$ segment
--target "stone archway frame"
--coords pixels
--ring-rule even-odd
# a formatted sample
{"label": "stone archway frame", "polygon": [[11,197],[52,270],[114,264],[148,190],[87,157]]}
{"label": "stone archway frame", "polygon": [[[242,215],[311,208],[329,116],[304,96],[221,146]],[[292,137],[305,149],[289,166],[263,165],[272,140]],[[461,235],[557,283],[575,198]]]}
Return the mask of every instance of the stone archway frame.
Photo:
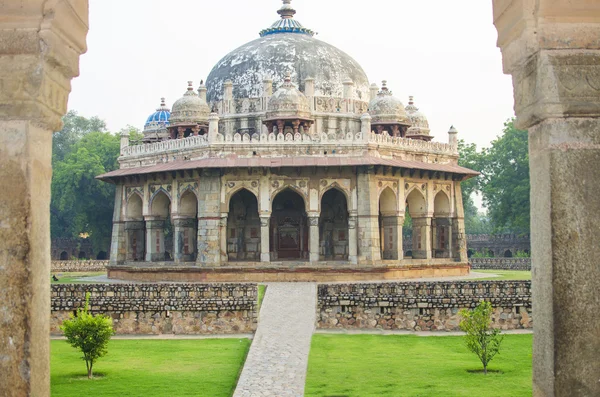
{"label": "stone archway frame", "polygon": [[240,180],[224,181],[223,184],[225,192],[222,194],[224,194],[221,207],[221,213],[228,213],[231,201],[234,196],[242,190],[247,190],[254,195],[257,201],[259,213],[260,213],[260,181],[256,179],[250,180]]}
{"label": "stone archway frame", "polygon": [[289,189],[299,194],[302,198],[304,202],[304,210],[307,215],[310,211],[309,206],[310,202],[308,192],[308,181],[306,181],[307,191],[303,193],[302,189],[295,185],[287,183],[282,185],[277,184],[277,188],[275,185],[277,181],[272,181],[270,186],[273,189],[270,194],[270,207],[269,209],[272,214],[273,210],[273,203],[278,194],[285,190]]}
{"label": "stone archway frame", "polygon": [[[425,218],[430,211],[427,194],[427,182],[411,182],[405,181],[405,190],[404,199],[405,207],[409,196],[415,189],[422,195],[425,205],[424,211],[419,213]],[[413,216],[411,213],[411,217]]]}
{"label": "stone archway frame", "polygon": [[139,221],[143,220],[144,212],[144,202],[143,191],[141,192],[138,190],[133,190],[127,195],[126,200],[124,208],[124,218],[126,221],[131,219],[129,216],[128,210],[130,201],[133,197],[134,195],[138,197],[141,201],[141,213],[142,219]]}
{"label": "stone archway frame", "polygon": [[351,181],[350,179],[321,179],[319,185],[318,208],[320,214],[322,201],[323,196],[330,190],[335,189],[339,191],[344,195],[346,199],[347,207],[349,213],[354,210],[355,203],[351,199],[352,196],[350,191]]}
{"label": "stone archway frame", "polygon": [[[453,208],[452,202],[451,195],[443,189],[441,190],[434,190],[433,195],[433,200],[434,206],[432,211],[434,216],[434,218],[436,214],[446,218],[452,218],[454,215],[452,210]],[[448,201],[448,212],[439,214],[437,213],[437,209],[435,205],[435,201],[437,197],[439,194],[443,194],[445,196]]]}

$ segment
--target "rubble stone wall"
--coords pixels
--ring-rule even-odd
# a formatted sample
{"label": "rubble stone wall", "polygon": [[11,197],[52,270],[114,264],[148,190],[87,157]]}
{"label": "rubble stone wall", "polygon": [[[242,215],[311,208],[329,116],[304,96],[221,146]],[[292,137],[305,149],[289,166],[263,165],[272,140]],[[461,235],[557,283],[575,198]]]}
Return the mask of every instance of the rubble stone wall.
{"label": "rubble stone wall", "polygon": [[490,301],[494,307],[493,326],[504,330],[528,328],[533,328],[531,305],[531,281],[486,281],[484,282],[438,282],[404,283],[342,284],[320,284],[318,290],[318,309],[317,327],[323,329],[369,329],[431,331],[437,330],[454,331],[459,330],[460,315],[459,310],[465,308],[474,308],[482,300]]}
{"label": "rubble stone wall", "polygon": [[90,272],[105,271],[109,263],[109,260],[70,260],[66,261],[51,261],[51,272]]}
{"label": "rubble stone wall", "polygon": [[116,334],[217,334],[250,333],[255,331],[257,324],[257,284],[54,284],[51,291],[51,313],[50,328],[52,334],[60,334],[60,324],[80,307],[84,306],[86,292],[90,292],[90,308],[92,313],[101,313],[112,317]]}
{"label": "rubble stone wall", "polygon": [[469,263],[473,270],[480,269],[508,270],[522,270],[531,271],[531,258],[469,258]]}

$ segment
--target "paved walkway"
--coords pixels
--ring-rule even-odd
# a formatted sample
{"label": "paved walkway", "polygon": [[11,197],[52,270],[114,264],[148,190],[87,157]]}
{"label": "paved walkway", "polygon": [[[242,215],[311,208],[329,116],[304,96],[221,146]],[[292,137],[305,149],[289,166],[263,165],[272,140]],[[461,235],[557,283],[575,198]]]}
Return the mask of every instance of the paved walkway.
{"label": "paved walkway", "polygon": [[285,397],[289,396],[300,397],[304,395],[304,390],[311,339],[315,327],[316,315],[316,298],[317,292],[315,283],[269,283],[266,292],[260,311],[258,327],[235,392],[233,397],[257,397],[270,396]]}

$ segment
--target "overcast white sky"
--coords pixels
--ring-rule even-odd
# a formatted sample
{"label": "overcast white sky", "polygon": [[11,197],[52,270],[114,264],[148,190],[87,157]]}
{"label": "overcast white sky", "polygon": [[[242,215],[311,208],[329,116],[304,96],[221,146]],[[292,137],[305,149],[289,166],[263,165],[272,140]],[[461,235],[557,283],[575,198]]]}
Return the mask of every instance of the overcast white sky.
{"label": "overcast white sky", "polygon": [[[428,117],[435,140],[447,142],[447,132],[452,123],[459,131],[459,138],[485,146],[501,132],[505,120],[513,115],[512,83],[510,77],[502,74],[500,50],[496,46],[497,33],[492,23],[492,0],[293,0],[292,4],[298,12],[295,18],[305,26],[318,32],[317,38],[336,46],[350,55],[360,63],[371,81],[379,84],[385,78],[392,92],[406,104],[408,95],[414,95],[416,104]],[[129,123],[141,129],[146,118],[159,105],[160,97],[165,96],[169,106],[185,92],[187,81],[205,79],[216,62],[232,50],[258,37],[258,32],[278,19],[276,11],[281,5],[281,0],[161,0],[90,0],[90,30],[88,36],[88,52],[81,57],[81,76],[74,80],[68,107],[87,117],[96,115],[106,120],[110,130],[117,131]]]}

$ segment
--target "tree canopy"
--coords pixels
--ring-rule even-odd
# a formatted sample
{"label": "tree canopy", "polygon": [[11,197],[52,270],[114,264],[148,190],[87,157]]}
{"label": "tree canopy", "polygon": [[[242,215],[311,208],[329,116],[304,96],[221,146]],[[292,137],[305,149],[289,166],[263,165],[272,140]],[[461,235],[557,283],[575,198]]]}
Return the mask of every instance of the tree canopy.
{"label": "tree canopy", "polygon": [[[528,138],[527,131],[519,130],[514,127],[514,120],[510,119],[505,123],[502,135],[492,142],[490,147],[478,151],[475,143],[468,144],[461,140],[458,147],[460,157],[459,165],[481,172],[481,176],[467,180],[461,184],[465,214],[465,231],[470,234],[487,233],[503,233],[507,232],[520,234],[529,233],[529,224],[530,218]],[[487,210],[487,215],[479,212],[473,201],[474,192],[480,193],[483,200],[483,205]]]}
{"label": "tree canopy", "polygon": [[98,175],[118,168],[118,159],[120,148],[120,136],[107,132],[104,121],[94,117],[90,119],[80,116],[74,111],[69,111],[64,118],[65,127],[53,137],[53,149],[58,150],[53,153],[53,167],[51,209],[51,237],[77,238],[81,235],[88,235],[95,250],[105,249],[109,245],[112,229],[112,218],[114,202],[115,186],[94,179]]}

